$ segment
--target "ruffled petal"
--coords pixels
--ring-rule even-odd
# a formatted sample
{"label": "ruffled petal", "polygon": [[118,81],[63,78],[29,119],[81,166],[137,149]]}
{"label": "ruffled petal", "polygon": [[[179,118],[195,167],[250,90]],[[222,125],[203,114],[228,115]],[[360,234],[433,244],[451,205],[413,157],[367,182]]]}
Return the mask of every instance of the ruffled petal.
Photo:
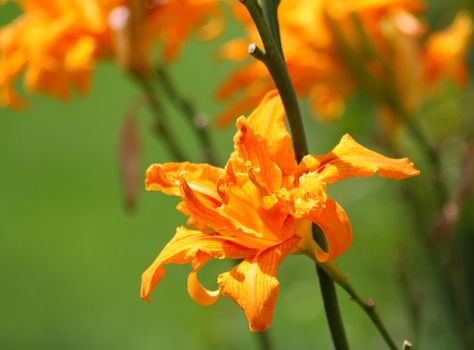
{"label": "ruffled petal", "polygon": [[207,254],[200,252],[200,254],[197,254],[195,258],[192,263],[193,270],[189,273],[187,282],[188,292],[191,298],[198,304],[204,306],[208,306],[214,304],[219,298],[221,294],[219,289],[212,291],[205,288],[199,281],[197,277],[198,272],[211,257]]}
{"label": "ruffled petal", "polygon": [[[225,259],[223,258],[236,259],[245,258],[254,254],[256,251],[231,242],[215,233],[204,233],[199,231],[189,230],[183,227],[179,227],[175,235],[167,245],[163,249],[159,255],[149,268],[142,274],[141,296],[145,301],[150,301],[149,296],[161,279],[165,272],[164,265],[171,263],[180,264],[190,263],[199,255],[200,259],[208,258]],[[196,268],[193,272],[197,272]]]}
{"label": "ruffled petal", "polygon": [[267,93],[260,104],[248,118],[248,125],[252,128],[254,133],[264,138],[268,146],[268,152],[273,160],[279,167],[282,171],[284,176],[286,176],[294,173],[297,165],[294,151],[292,147],[291,137],[286,126],[286,113],[280,97],[277,91],[274,90]]}
{"label": "ruffled petal", "polygon": [[327,249],[325,250],[315,244],[314,255],[318,261],[322,262],[336,258],[347,250],[352,242],[352,229],[348,218],[344,210],[338,204],[338,203],[330,199],[327,199],[325,207],[323,207],[307,217],[320,227],[324,234],[327,245]]}
{"label": "ruffled petal", "polygon": [[234,222],[224,215],[220,209],[211,207],[201,200],[189,186],[183,175],[181,179],[181,187],[184,195],[183,199],[186,210],[186,214],[189,215],[192,221],[199,223],[200,227],[212,228],[213,230],[218,231],[221,235],[226,237],[229,241],[233,241],[243,246],[251,248],[255,248],[260,250],[265,249],[274,242],[270,242],[250,232],[244,232],[240,226],[234,225]]}
{"label": "ruffled petal", "polygon": [[323,206],[327,199],[326,190],[326,183],[321,180],[316,172],[312,172],[304,174],[298,179],[299,181],[298,187],[295,187],[290,190],[283,188],[277,193],[277,197],[283,202],[286,208],[286,211],[298,219],[303,217]]}
{"label": "ruffled petal", "polygon": [[202,223],[207,223],[207,228],[211,228],[222,233],[227,233],[229,232],[236,233],[236,230],[228,219],[219,214],[214,207],[207,205],[207,203],[202,201],[195,191],[191,189],[183,174],[180,179],[180,185],[183,195],[183,200],[187,210],[187,214],[191,217],[195,217]]}
{"label": "ruffled petal", "polygon": [[146,190],[153,191],[160,191],[166,194],[181,197],[183,196],[180,186],[180,177],[186,173],[186,178],[189,185],[193,190],[205,196],[210,200],[213,199],[218,202],[220,198],[216,190],[216,183],[219,177],[224,174],[224,170],[220,168],[214,167],[207,164],[195,164],[187,162],[177,163],[154,164],[147,169],[146,175],[145,186]]}
{"label": "ruffled petal", "polygon": [[197,272],[191,272],[188,276],[188,292],[191,298],[198,304],[204,306],[209,306],[215,303],[219,299],[221,295],[220,290],[211,291],[207,289],[201,285],[197,278]]}
{"label": "ruffled petal", "polygon": [[396,159],[387,157],[363,147],[346,134],[342,138],[339,144],[330,152],[321,156],[313,156],[309,155],[304,157],[300,166],[300,172],[317,172],[321,180],[330,183],[352,177],[372,177],[377,171],[380,177],[395,179],[402,179],[418,175],[420,170],[415,169],[413,163],[407,158]]}
{"label": "ruffled petal", "polygon": [[232,166],[237,160],[238,164],[236,168],[242,168],[243,164],[246,169],[239,169],[245,171],[255,183],[265,194],[269,194],[279,189],[282,183],[282,173],[279,167],[273,161],[269,151],[267,140],[261,136],[255,134],[249,124],[249,120],[241,116],[237,121],[237,126],[238,130],[234,137],[234,141],[236,152],[231,157],[227,167]]}
{"label": "ruffled petal", "polygon": [[276,246],[268,249],[255,257],[244,260],[230,271],[219,276],[218,281],[219,288],[223,294],[234,300],[244,311],[248,319],[249,327],[252,332],[261,332],[268,328],[272,322],[274,308],[279,291],[279,283],[276,277],[277,268],[284,257],[289,254],[299,241],[299,237],[294,237]]}
{"label": "ruffled petal", "polygon": [[217,209],[218,213],[229,220],[235,228],[243,231],[247,236],[252,235],[264,239],[267,243],[267,247],[285,239],[291,232],[285,230],[285,222],[288,215],[281,211],[281,207],[275,206],[268,208],[264,201],[264,198],[258,188],[249,179],[245,183],[239,186],[228,186],[226,192],[229,199],[228,203]]}

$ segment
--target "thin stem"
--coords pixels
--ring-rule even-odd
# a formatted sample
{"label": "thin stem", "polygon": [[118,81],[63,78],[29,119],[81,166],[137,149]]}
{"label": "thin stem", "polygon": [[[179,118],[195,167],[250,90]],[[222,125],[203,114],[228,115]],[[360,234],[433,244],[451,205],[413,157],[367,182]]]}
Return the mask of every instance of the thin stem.
{"label": "thin stem", "polygon": [[320,267],[340,286],[350,295],[351,299],[355,302],[361,307],[371,320],[385,341],[388,346],[391,350],[398,350],[398,347],[393,339],[390,335],[377,311],[375,307],[375,302],[371,299],[365,301],[360,297],[352,286],[349,282],[347,277],[338,269],[334,262],[328,262],[326,263],[320,264]]}
{"label": "thin stem", "polygon": [[277,45],[274,40],[270,30],[263,16],[263,12],[256,0],[242,0],[242,3],[245,5],[253,19],[262,39],[265,50],[265,58],[264,63],[267,67],[278,90],[288,117],[289,122],[293,137],[293,144],[297,160],[301,160],[304,155],[308,154],[308,149],[301,115],[295,91],[287,70],[286,64],[279,52]]}
{"label": "thin stem", "polygon": [[356,302],[366,313],[376,327],[390,349],[394,350],[398,349],[395,342],[391,337],[386,328],[382,320],[376,310],[375,306],[375,302],[371,299],[367,301],[362,300],[360,297],[350,285],[343,287],[352,298],[352,300]]}
{"label": "thin stem", "polygon": [[[283,56],[281,48],[281,43],[278,35],[272,33],[271,26],[276,26],[278,29],[277,8],[279,1],[274,1],[264,0],[265,7],[263,10],[256,0],[241,0],[249,12],[255,24],[263,42],[265,53],[257,51],[263,62],[267,67],[278,90],[284,106],[288,119],[290,125],[295,153],[298,163],[308,152],[308,148],[300,111],[295,91],[292,84]],[[336,350],[349,350],[349,346],[347,340],[337,299],[334,283],[320,267],[316,266],[317,274],[319,278],[323,300],[334,346]],[[268,7],[273,5],[273,9]],[[271,19],[267,18],[272,15]]]}
{"label": "thin stem", "polygon": [[256,333],[260,345],[260,349],[263,350],[272,350],[273,348],[271,340],[267,329],[267,331]]}
{"label": "thin stem", "polygon": [[335,349],[349,349],[344,327],[341,317],[334,317],[334,315],[339,315],[341,314],[334,283],[330,276],[321,268],[316,263],[315,266],[319,280],[321,292],[322,293],[325,306],[325,311],[332,337]]}
{"label": "thin stem", "polygon": [[170,99],[182,112],[188,122],[195,131],[201,145],[203,152],[203,160],[204,162],[216,165],[217,163],[217,158],[214,153],[210,136],[206,120],[200,120],[199,115],[192,103],[179,92],[165,68],[158,67],[156,71],[160,83],[164,91]]}
{"label": "thin stem", "polygon": [[182,152],[178,144],[172,134],[160,103],[156,96],[153,85],[148,79],[139,75],[135,75],[136,80],[146,94],[148,105],[155,119],[154,130],[159,137],[163,140],[169,151],[175,161],[183,161],[187,159]]}
{"label": "thin stem", "polygon": [[262,3],[262,8],[264,17],[267,23],[272,34],[275,39],[278,50],[282,58],[284,58],[283,51],[281,43],[280,31],[278,21],[278,12],[277,12],[280,0],[263,0]]}

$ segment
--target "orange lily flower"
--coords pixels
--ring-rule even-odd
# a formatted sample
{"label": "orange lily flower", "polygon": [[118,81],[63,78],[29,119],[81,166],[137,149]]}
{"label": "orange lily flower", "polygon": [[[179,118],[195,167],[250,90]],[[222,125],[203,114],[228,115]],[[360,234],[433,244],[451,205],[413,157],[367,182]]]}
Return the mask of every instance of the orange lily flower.
{"label": "orange lily flower", "polygon": [[[190,263],[192,268],[188,278],[188,292],[194,301],[202,305],[212,305],[222,294],[232,299],[244,310],[251,331],[263,331],[271,325],[274,307],[279,291],[279,283],[276,276],[278,265],[289,254],[305,254],[315,260],[322,262],[338,257],[350,246],[352,238],[351,225],[343,209],[326,194],[326,185],[346,178],[358,176],[369,177],[378,172],[379,176],[394,179],[402,179],[420,174],[407,158],[397,159],[387,158],[356,143],[349,135],[345,135],[334,149],[325,155],[318,156],[306,155],[298,165],[291,143],[291,137],[285,125],[285,114],[279,95],[270,91],[249,118],[241,117],[237,120],[237,132],[234,137],[235,149],[224,169],[205,164],[179,163],[152,164],[146,173],[146,189],[165,193],[183,199],[176,208],[189,217],[188,224],[195,229],[179,227],[175,235],[142,276],[141,297],[149,302],[149,295],[160,281],[165,272],[164,266],[171,263],[180,264]],[[244,259],[231,270],[217,277],[218,290],[213,291],[207,290],[198,282],[197,273],[211,259],[225,259]],[[318,225],[325,234],[327,249],[320,247],[312,238],[311,223]]]}
{"label": "orange lily flower", "polygon": [[[420,0],[300,0],[282,2],[279,8],[279,20],[283,49],[288,70],[298,95],[309,99],[315,116],[325,119],[333,119],[339,117],[345,109],[345,100],[358,90],[362,90],[373,96],[382,107],[387,107],[381,95],[381,88],[372,86],[374,80],[379,86],[393,89],[403,108],[409,112],[415,111],[426,98],[432,87],[453,75],[456,82],[467,80],[465,69],[466,50],[471,34],[472,20],[466,13],[459,17],[446,34],[434,34],[425,40],[426,26],[417,16],[424,11],[424,2]],[[217,119],[218,126],[226,126],[237,115],[243,113],[263,97],[274,85],[263,63],[248,58],[230,75],[217,92],[218,99],[231,101],[230,105]],[[248,34],[246,39],[237,39],[223,46],[219,53],[220,57],[236,61],[246,59],[248,43],[254,42],[261,45],[259,35],[244,7],[236,3],[235,10],[236,18],[243,23]],[[362,70],[366,70],[373,81],[366,83]]]}
{"label": "orange lily flower", "polygon": [[13,85],[20,74],[25,71],[25,85],[28,90],[45,92],[67,99],[70,85],[82,92],[86,90],[89,82],[89,77],[97,58],[110,49],[103,45],[108,26],[107,21],[107,13],[115,4],[111,1],[107,2],[87,1],[55,1],[21,0],[17,2],[22,8],[24,13],[9,25],[0,29],[0,101],[9,106],[19,106],[25,102],[14,92]]}
{"label": "orange lily flower", "polygon": [[459,85],[466,85],[468,77],[467,64],[465,60],[474,28],[471,16],[467,12],[461,11],[455,18],[451,26],[439,32],[434,33],[429,39],[426,45],[425,56],[424,60],[426,64],[424,68],[425,79],[431,84],[435,84],[440,80],[440,76],[451,75],[453,80]]}
{"label": "orange lily flower", "polygon": [[[74,88],[83,93],[87,91],[91,74],[99,61],[116,58],[122,67],[135,73],[143,74],[148,72],[150,51],[157,40],[163,44],[163,59],[170,62],[177,56],[181,48],[192,32],[197,31],[208,39],[222,28],[222,21],[217,0],[171,0],[153,3],[142,0],[17,0],[24,13],[10,24],[0,28],[0,104],[21,107],[25,102],[14,90],[15,81],[25,72],[25,90],[50,94],[66,100]],[[178,21],[178,16],[186,16],[186,21]],[[210,17],[217,18],[209,23],[203,23]]]}

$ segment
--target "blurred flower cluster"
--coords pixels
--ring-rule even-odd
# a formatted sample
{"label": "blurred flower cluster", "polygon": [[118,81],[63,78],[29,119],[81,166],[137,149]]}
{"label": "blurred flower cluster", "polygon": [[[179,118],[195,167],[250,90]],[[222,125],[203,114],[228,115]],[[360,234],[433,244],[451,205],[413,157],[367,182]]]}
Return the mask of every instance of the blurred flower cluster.
{"label": "blurred flower cluster", "polygon": [[[381,1],[357,0],[353,1],[303,0],[299,1],[283,1],[280,7],[280,30],[286,62],[298,95],[309,98],[315,116],[325,119],[333,119],[339,117],[345,109],[345,100],[357,91],[363,91],[371,95],[381,108],[396,113],[394,103],[410,113],[417,109],[426,98],[433,94],[444,79],[453,79],[459,86],[466,86],[467,80],[466,53],[473,29],[472,18],[465,12],[459,13],[449,27],[439,32],[429,32],[426,24],[420,17],[425,9],[424,1],[390,0]],[[222,48],[220,54],[223,59],[242,60],[243,62],[218,90],[219,99],[232,101],[229,108],[219,116],[218,123],[227,126],[231,120],[257,103],[267,91],[274,86],[262,63],[246,59],[248,42],[260,42],[258,33],[250,18],[241,6],[234,4],[235,14],[247,30],[248,38],[232,40]]]}
{"label": "blurred flower cluster", "polygon": [[[140,0],[57,0],[51,1],[21,0],[17,2],[24,12],[14,22],[0,29],[0,100],[4,105],[16,107],[24,104],[24,100],[15,92],[14,83],[24,73],[25,88],[29,91],[51,94],[66,100],[74,88],[83,93],[87,91],[91,75],[97,64],[102,60],[115,60],[126,70],[139,74],[146,74],[152,68],[150,61],[153,48],[158,41],[161,45],[163,59],[170,62],[178,55],[181,48],[192,32],[197,30],[204,38],[211,38],[220,32],[222,25],[222,20],[217,1],[209,0],[168,0],[164,1]],[[177,28],[175,24],[180,21],[183,16],[187,19]]]}

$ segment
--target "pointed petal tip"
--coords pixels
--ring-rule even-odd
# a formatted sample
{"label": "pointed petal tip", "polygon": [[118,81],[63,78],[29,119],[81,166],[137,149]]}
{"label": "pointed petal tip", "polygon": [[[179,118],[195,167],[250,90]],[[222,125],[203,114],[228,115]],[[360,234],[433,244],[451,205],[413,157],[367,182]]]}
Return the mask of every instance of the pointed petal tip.
{"label": "pointed petal tip", "polygon": [[[421,173],[414,166],[410,159],[406,158],[392,158],[384,156],[363,146],[353,139],[348,133],[342,136],[338,145],[329,152],[321,156],[317,156],[313,157],[313,165],[309,167],[319,172],[322,180],[332,183],[347,178],[360,176],[365,177],[370,177],[378,173],[379,177],[399,180],[419,175]],[[310,156],[304,161],[309,162]]]}
{"label": "pointed petal tip", "polygon": [[141,299],[148,303],[152,302],[151,301],[151,299],[147,296],[149,295],[141,295],[141,297],[140,295]]}
{"label": "pointed petal tip", "polygon": [[151,292],[149,286],[145,285],[144,282],[145,279],[142,274],[142,283],[140,291],[140,298],[146,302],[149,303],[151,302],[149,295]]}
{"label": "pointed petal tip", "polygon": [[188,293],[193,300],[198,304],[202,306],[208,306],[212,305],[219,299],[221,295],[221,291],[218,289],[214,291],[207,290],[206,288],[202,286],[197,277],[197,271],[192,271],[188,276],[187,285]]}
{"label": "pointed petal tip", "polygon": [[250,325],[249,323],[249,328],[250,332],[255,333],[261,333],[265,331],[269,328],[271,324],[254,325]]}
{"label": "pointed petal tip", "polygon": [[247,127],[248,125],[247,118],[244,116],[239,116],[236,120],[236,126],[238,130],[242,130],[242,129]]}
{"label": "pointed petal tip", "polygon": [[414,163],[408,158],[402,158],[403,161],[406,162],[407,166],[406,177],[412,177],[420,175],[421,171],[415,167]]}

